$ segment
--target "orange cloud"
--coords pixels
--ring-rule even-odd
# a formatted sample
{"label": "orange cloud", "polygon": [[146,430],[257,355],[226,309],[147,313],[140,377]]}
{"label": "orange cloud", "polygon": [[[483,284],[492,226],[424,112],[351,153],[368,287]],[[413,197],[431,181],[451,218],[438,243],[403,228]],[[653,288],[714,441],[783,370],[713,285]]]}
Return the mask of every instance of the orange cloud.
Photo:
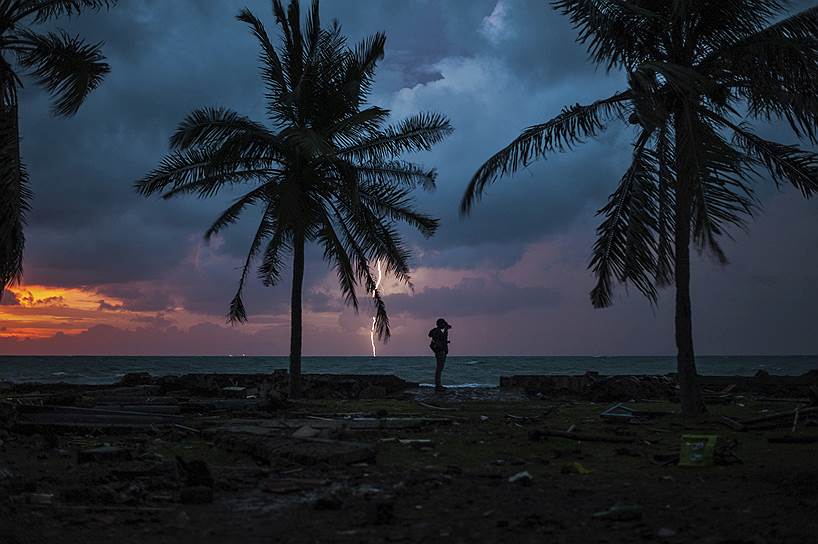
{"label": "orange cloud", "polygon": [[112,308],[121,307],[121,301],[109,299],[104,300],[94,289],[70,288],[36,285],[23,285],[8,288],[0,308],[0,337],[25,338],[47,338],[59,332],[66,334],[78,334],[86,330],[95,323],[110,321],[102,305]]}

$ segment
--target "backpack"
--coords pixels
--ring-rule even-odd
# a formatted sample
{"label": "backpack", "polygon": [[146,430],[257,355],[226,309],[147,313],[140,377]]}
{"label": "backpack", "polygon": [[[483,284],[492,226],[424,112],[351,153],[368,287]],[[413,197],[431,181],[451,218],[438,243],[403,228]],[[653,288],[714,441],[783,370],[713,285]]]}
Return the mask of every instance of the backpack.
{"label": "backpack", "polygon": [[443,334],[436,328],[434,328],[429,331],[428,336],[433,339],[430,344],[430,349],[436,353],[440,351],[444,351],[447,347],[444,343],[443,339]]}

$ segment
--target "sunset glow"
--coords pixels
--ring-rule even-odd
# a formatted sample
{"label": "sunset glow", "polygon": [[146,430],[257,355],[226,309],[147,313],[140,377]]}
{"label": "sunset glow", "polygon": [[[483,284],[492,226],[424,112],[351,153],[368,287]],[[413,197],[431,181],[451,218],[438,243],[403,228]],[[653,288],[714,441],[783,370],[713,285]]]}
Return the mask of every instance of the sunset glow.
{"label": "sunset glow", "polygon": [[0,305],[0,337],[25,338],[47,338],[57,333],[70,334],[78,334],[88,329],[92,325],[101,321],[122,321],[111,316],[121,311],[122,301],[100,296],[94,289],[66,288],[38,285],[22,285],[8,288]]}

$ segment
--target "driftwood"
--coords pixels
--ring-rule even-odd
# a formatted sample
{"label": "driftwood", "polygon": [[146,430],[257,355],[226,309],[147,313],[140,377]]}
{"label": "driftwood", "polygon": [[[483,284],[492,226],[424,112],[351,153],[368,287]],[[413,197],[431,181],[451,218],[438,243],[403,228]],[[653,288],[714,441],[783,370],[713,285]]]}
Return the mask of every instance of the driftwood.
{"label": "driftwood", "polygon": [[771,443],[800,444],[811,444],[818,443],[818,436],[809,436],[787,435],[768,437],[768,442]]}
{"label": "driftwood", "polygon": [[529,439],[533,441],[540,440],[544,438],[551,437],[565,438],[577,441],[599,442],[618,443],[632,443],[636,440],[631,437],[572,432],[544,429],[529,431]]}
{"label": "driftwood", "polygon": [[744,431],[747,429],[744,423],[741,422],[726,416],[720,416],[719,422],[737,431]]}
{"label": "driftwood", "polygon": [[[795,410],[784,412],[779,412],[755,418],[745,420],[740,423],[750,426],[760,423],[764,423],[786,418],[791,418],[795,416]],[[818,407],[801,408],[799,412],[802,416],[808,414],[818,414]]]}

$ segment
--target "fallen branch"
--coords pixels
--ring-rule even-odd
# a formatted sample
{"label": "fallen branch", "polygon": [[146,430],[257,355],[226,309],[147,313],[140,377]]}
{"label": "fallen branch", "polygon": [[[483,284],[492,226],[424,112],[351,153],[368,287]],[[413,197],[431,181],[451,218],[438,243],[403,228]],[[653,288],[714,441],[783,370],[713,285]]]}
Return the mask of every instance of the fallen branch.
{"label": "fallen branch", "polygon": [[726,416],[720,416],[719,422],[737,431],[746,431],[746,426],[742,423],[736,420]]}

